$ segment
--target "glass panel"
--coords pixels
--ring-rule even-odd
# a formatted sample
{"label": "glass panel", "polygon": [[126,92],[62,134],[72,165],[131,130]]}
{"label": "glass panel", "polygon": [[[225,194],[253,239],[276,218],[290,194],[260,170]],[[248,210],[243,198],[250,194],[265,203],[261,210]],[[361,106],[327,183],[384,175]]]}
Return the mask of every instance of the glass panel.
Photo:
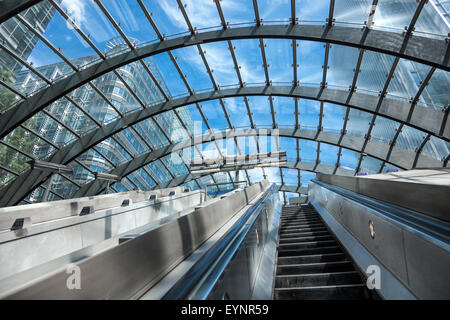
{"label": "glass panel", "polygon": [[249,85],[257,83],[264,83],[265,79],[265,76],[262,58],[260,51],[259,44],[259,40],[255,39],[247,39],[243,40],[237,40],[233,41],[234,50],[238,64],[240,68],[240,71],[243,82]]}
{"label": "glass panel", "polygon": [[196,190],[199,188],[197,184],[196,184],[194,180],[192,180],[186,183],[182,184],[182,186],[189,188],[191,191]]}
{"label": "glass panel", "polygon": [[[118,118],[119,116],[115,110],[109,106],[109,105],[88,83],[75,90],[71,92],[71,97],[79,106],[85,110],[95,119],[100,123],[105,124],[110,122]],[[114,90],[115,87],[109,86],[108,90]]]}
{"label": "glass panel", "polygon": [[173,54],[176,59],[179,66],[191,88],[196,91],[205,90],[211,90],[213,87],[212,83],[208,74],[204,63],[200,55],[196,46],[188,46],[172,51]]}
{"label": "glass panel", "polygon": [[118,191],[119,192],[127,192],[128,190],[128,189],[124,187],[121,183],[117,182],[110,186],[112,187]]}
{"label": "glass panel", "polygon": [[232,124],[234,128],[250,127],[250,121],[247,112],[246,106],[241,96],[236,98],[231,98],[223,99]]}
{"label": "glass panel", "polygon": [[[144,5],[148,12],[152,13],[152,17],[161,33],[167,36],[189,31],[188,30],[186,23],[182,15],[180,10],[178,8],[177,3],[172,0],[161,0],[157,1],[149,0],[143,0]],[[150,23],[148,21],[144,28],[152,28]]]}
{"label": "glass panel", "polygon": [[254,23],[255,18],[252,0],[241,0],[237,1],[221,1],[221,5],[225,18],[225,20],[231,24],[246,23]]}
{"label": "glass panel", "polygon": [[[0,143],[0,163],[2,166],[12,170],[18,173],[21,173],[29,169],[30,167],[27,161],[31,160],[31,159],[12,149],[7,147]],[[22,136],[18,135],[18,139],[22,139]],[[30,145],[34,144],[31,141]],[[28,144],[26,141],[24,144]],[[4,180],[5,183],[8,180]]]}
{"label": "glass panel", "polygon": [[423,141],[426,136],[424,133],[418,130],[408,126],[404,125],[397,139],[396,143],[396,147],[404,149],[415,152],[415,151]]}
{"label": "glass panel", "polygon": [[292,85],[293,81],[293,70],[292,63],[293,63],[292,48],[291,47],[292,41],[284,39],[265,39],[264,42],[266,46],[265,51],[268,66],[269,78],[273,83],[283,84],[288,85]]}
{"label": "glass panel", "polygon": [[402,169],[391,164],[388,163],[387,162],[383,168],[382,173],[398,172],[403,171]]}
{"label": "glass panel", "polygon": [[179,176],[188,174],[189,172],[183,162],[181,158],[175,153],[171,153],[171,154],[164,157],[161,160],[169,169],[174,176]]}
{"label": "glass panel", "polygon": [[280,170],[279,168],[271,167],[265,167],[264,170],[268,180],[269,180],[269,182],[275,183],[280,185],[281,183]]}
{"label": "glass panel", "polygon": [[320,143],[320,163],[326,165],[334,166],[336,164],[337,160],[337,155],[339,151],[339,147],[337,146],[332,145],[324,143]]}
{"label": "glass panel", "polygon": [[109,138],[97,145],[97,150],[104,156],[109,160],[115,164],[118,165],[127,161],[131,160],[131,158],[129,154],[115,141],[111,138]]}
{"label": "glass panel", "polygon": [[295,103],[293,98],[273,96],[273,108],[274,106],[276,124],[280,127],[295,127]]}
{"label": "glass panel", "polygon": [[[114,168],[110,163],[106,161],[104,156],[92,149],[85,152],[76,159],[81,162],[88,167],[91,171],[96,172],[108,172]],[[74,179],[77,179],[83,182],[86,178],[86,174],[91,175],[88,171],[81,166],[75,162],[73,162],[72,165],[74,167],[74,171],[73,175]]]}
{"label": "glass panel", "polygon": [[328,18],[330,2],[329,0],[316,1],[314,0],[295,0],[296,10],[296,16],[300,18],[300,22],[310,23],[312,21],[316,21],[325,22],[325,19]]}
{"label": "glass panel", "polygon": [[308,162],[315,162],[317,157],[317,142],[315,141],[300,139],[299,141],[300,155],[301,161]]}
{"label": "glass panel", "polygon": [[105,75],[98,78],[93,81],[92,82],[115,107],[117,109],[122,113],[127,113],[143,107],[135,99],[128,90],[123,83],[113,72],[110,72]]}
{"label": "glass panel", "polygon": [[[77,25],[86,35],[90,35],[90,39],[96,46],[99,50],[108,54],[112,54],[122,50],[129,50],[127,46],[123,44],[123,40],[120,39],[120,35],[118,33],[98,6],[93,1],[87,0],[77,0],[79,1],[64,0],[61,4],[62,9],[67,10],[69,16],[74,20]],[[126,20],[122,23],[128,23]],[[104,5],[108,2],[107,0]]]}
{"label": "glass panel", "polygon": [[383,162],[383,161],[377,159],[369,156],[364,156],[362,161],[358,175],[371,174],[377,174],[379,171]]}
{"label": "glass panel", "polygon": [[360,154],[351,150],[342,148],[341,151],[340,163],[340,167],[346,169],[351,170],[355,170],[359,160],[359,156]]}
{"label": "glass panel", "polygon": [[220,157],[220,155],[216,146],[214,142],[206,142],[199,146],[199,148],[205,159],[211,159]]}
{"label": "glass panel", "polygon": [[[149,106],[163,102],[165,99],[150,77],[149,72],[143,67],[141,63],[136,62],[127,65],[119,69],[118,71],[126,83],[137,96],[142,104]],[[146,63],[153,74],[164,89],[166,85],[163,81],[159,73],[159,71],[154,64],[153,59],[148,59]]]}
{"label": "glass panel", "polygon": [[260,168],[256,168],[247,171],[251,182],[254,183],[261,181],[264,179],[262,169]]}
{"label": "glass panel", "polygon": [[308,184],[310,180],[315,179],[316,175],[315,173],[306,171],[301,171],[301,178],[300,176],[301,185],[306,187]]}
{"label": "glass panel", "polygon": [[155,32],[149,25],[149,23],[144,13],[141,9],[137,1],[116,0],[101,0],[104,6],[118,24],[122,30],[129,39],[131,43],[136,43],[137,46],[141,43],[157,39],[157,36]]}
{"label": "glass panel", "polygon": [[344,124],[344,120],[346,112],[346,107],[329,103],[324,103],[322,121],[323,130],[326,132],[341,133]]}
{"label": "glass panel", "polygon": [[172,142],[178,142],[189,138],[188,134],[172,110],[158,115],[154,117],[160,126],[160,127],[164,129],[166,134]]}
{"label": "glass panel", "polygon": [[298,184],[298,170],[294,169],[286,168],[282,168],[283,178],[285,186],[286,185],[292,185],[297,186]]}
{"label": "glass panel", "polygon": [[273,122],[272,120],[270,104],[267,96],[253,96],[248,98],[249,105],[251,110],[252,114],[253,121],[256,127],[273,128]]}
{"label": "glass panel", "polygon": [[298,72],[299,76],[299,80],[302,84],[307,85],[318,85],[322,81],[323,73],[324,54],[325,54],[324,44],[319,42],[305,41],[299,41],[299,45],[297,48],[297,62],[299,65]]}
{"label": "glass panel", "polygon": [[[58,174],[54,174],[53,182],[51,186],[51,190],[64,197],[67,198],[73,195],[79,188],[71,182],[62,176]],[[47,186],[49,182],[49,179],[47,179],[46,183],[43,184]]]}
{"label": "glass panel", "polygon": [[450,143],[434,136],[431,136],[427,143],[425,144],[423,149],[422,150],[422,154],[442,161],[446,159],[445,158],[449,156],[450,152]]}
{"label": "glass panel", "polygon": [[78,138],[54,120],[45,114],[40,112],[25,122],[24,126],[32,130],[40,135],[57,146],[62,147]]}
{"label": "glass panel", "polygon": [[[89,151],[78,157],[78,160],[89,167],[91,169],[98,169],[92,171],[107,172],[112,166],[106,162],[106,161],[95,152],[95,154],[93,150],[89,150]],[[94,175],[85,168],[79,164],[75,161],[73,161],[68,165],[73,168],[73,172],[72,177],[73,180],[81,185],[82,184],[87,183],[94,180]]]}
{"label": "glass panel", "polygon": [[[21,98],[12,91],[5,86],[1,85],[0,86],[0,113],[3,113],[13,107],[17,104],[23,101],[23,99]],[[7,73],[5,74],[3,70],[0,65],[0,79],[10,85],[12,84]]]}
{"label": "glass panel", "polygon": [[376,141],[381,142],[388,144],[393,138],[400,124],[397,122],[380,116],[376,116],[375,123],[372,129],[371,135],[371,139]]}
{"label": "glass panel", "polygon": [[450,73],[436,68],[428,84],[425,88],[420,97],[420,105],[435,109],[440,110],[445,106],[450,105],[450,90],[448,90],[449,85],[450,81]]}
{"label": "glass panel", "polygon": [[[136,185],[137,185],[140,190],[149,190],[150,188],[140,174],[138,174],[135,172],[134,172],[130,174],[125,177],[129,179]],[[145,175],[145,172],[144,173]]]}
{"label": "glass panel", "polygon": [[[201,103],[201,109],[211,128],[215,129],[220,130],[228,128],[228,123],[226,119],[221,105],[220,104],[219,100],[211,100],[209,101],[205,101]],[[201,120],[201,115],[199,119]]]}
{"label": "glass panel", "polygon": [[155,160],[157,161],[152,162],[145,166],[152,176],[152,177],[156,179],[158,183],[163,183],[161,182],[167,181],[171,179],[171,177],[169,173],[165,167],[163,166],[159,160]]}
{"label": "glass panel", "polygon": [[279,146],[281,151],[286,151],[286,157],[288,161],[296,161],[297,159],[296,140],[295,138],[281,137],[279,139]]}
{"label": "glass panel", "polygon": [[415,28],[415,32],[419,33],[422,32],[435,34],[443,36],[441,38],[449,36],[450,29],[449,25],[450,24],[446,23],[444,16],[440,15],[439,10],[434,2],[428,0],[425,4],[416,23]]}
{"label": "glass panel", "polygon": [[359,55],[359,50],[356,48],[345,46],[333,44],[330,48],[329,53],[329,60],[328,62],[329,70],[327,70],[327,81],[329,86],[339,86],[347,88],[351,86],[353,80],[355,67],[356,67]]}
{"label": "glass panel", "polygon": [[361,0],[357,1],[353,0],[339,0],[335,2],[334,13],[334,17],[338,25],[342,22],[361,24],[368,20],[369,15],[373,0]]}
{"label": "glass panel", "polygon": [[306,129],[317,130],[319,123],[320,107],[320,103],[319,101],[304,99],[299,99],[298,102],[299,120],[299,124],[302,129]]}
{"label": "glass panel", "polygon": [[[379,0],[377,6],[374,18],[374,28],[388,27],[390,32],[391,31],[403,32],[405,26],[409,26],[409,25],[419,3],[415,0]],[[393,28],[398,29],[394,31]]]}
{"label": "glass panel", "polygon": [[260,17],[266,23],[273,21],[279,22],[288,22],[291,14],[290,2],[285,0],[284,1],[262,0],[258,0],[258,6]]}
{"label": "glass panel", "polygon": [[363,56],[360,68],[360,72],[358,76],[356,85],[358,90],[370,91],[367,93],[373,93],[378,94],[383,88],[385,84],[387,77],[395,59],[393,56],[386,55],[371,51],[366,50],[363,55]]}
{"label": "glass panel", "polygon": [[140,122],[134,126],[134,127],[154,149],[160,148],[165,145],[169,144],[169,143],[159,128],[155,124],[152,119],[147,119]]}
{"label": "glass panel", "polygon": [[353,136],[359,137],[363,137],[367,134],[369,129],[370,123],[373,117],[373,114],[355,109],[351,108],[349,114],[346,130],[348,135]]}
{"label": "glass panel", "polygon": [[47,111],[57,118],[63,123],[80,135],[83,135],[99,127],[84,114],[84,113],[65,98],[61,98],[46,108]]}
{"label": "glass panel", "polygon": [[[33,156],[39,159],[44,159],[55,151],[57,150],[48,144],[43,140],[30,132],[20,127],[18,127],[8,134],[3,140],[25,153]],[[28,127],[32,127],[32,123],[29,123]]]}
{"label": "glass panel", "polygon": [[180,75],[172,61],[168,53],[165,52],[152,56],[152,59],[148,58],[144,59],[145,63],[151,67],[158,72],[152,71],[155,76],[158,75],[160,78],[160,84],[167,86],[168,94],[169,96],[176,97],[187,94],[187,89]]}
{"label": "glass panel", "polygon": [[221,86],[221,87],[234,84],[235,85],[239,83],[238,79],[237,74],[234,68],[234,65],[231,54],[230,54],[227,42],[223,41],[224,42],[216,42],[208,44],[203,44],[202,49],[205,55],[206,60],[212,72],[213,77],[217,85]]}
{"label": "glass panel", "polygon": [[150,150],[136,133],[136,132],[128,128],[121,131],[115,135],[114,136],[120,143],[126,147],[128,151],[132,153],[135,156],[140,155],[146,152],[149,152]]}
{"label": "glass panel", "polygon": [[388,93],[393,96],[408,99],[414,98],[419,89],[420,85],[427,75],[431,67],[427,66],[404,59],[400,59],[394,73],[394,76],[391,80],[388,89]]}
{"label": "glass panel", "polygon": [[[4,170],[0,169],[0,188],[2,188],[11,182],[16,176]],[[0,157],[2,156],[0,153]],[[0,147],[1,149],[1,145]]]}

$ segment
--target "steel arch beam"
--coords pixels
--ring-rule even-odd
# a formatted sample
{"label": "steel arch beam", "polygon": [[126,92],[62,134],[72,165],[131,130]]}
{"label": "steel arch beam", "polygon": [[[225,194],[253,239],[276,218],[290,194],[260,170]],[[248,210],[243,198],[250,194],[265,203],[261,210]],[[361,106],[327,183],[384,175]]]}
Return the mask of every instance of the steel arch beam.
{"label": "steel arch beam", "polygon": [[199,44],[230,40],[261,38],[278,38],[304,40],[332,43],[375,51],[411,60],[445,70],[450,72],[450,44],[442,40],[415,36],[410,38],[406,45],[402,34],[364,28],[365,29],[336,26],[328,27],[313,25],[294,25],[274,25],[232,28],[189,35],[147,45],[98,62],[59,81],[47,88],[42,90],[3,114],[0,118],[0,138],[4,137],[16,127],[53,102],[86,83],[102,75],[122,66],[146,57],[176,49]]}
{"label": "steel arch beam", "polygon": [[[379,98],[367,94],[355,92],[351,94],[346,91],[326,88],[322,89],[309,87],[270,86],[268,87],[247,87],[208,92],[172,100],[158,105],[131,113],[89,133],[55,153],[47,160],[56,163],[67,164],[85,151],[91,148],[107,138],[130,126],[163,112],[194,103],[221,98],[252,95],[268,95],[294,97],[319,100],[347,106],[388,117],[402,123],[408,116],[410,104],[404,102],[385,98],[378,112],[375,112]],[[413,122],[423,125],[420,129],[427,133],[431,130],[435,131],[444,126],[444,133],[450,137],[450,125],[446,125],[449,120],[443,113],[431,109],[421,108],[415,108],[414,115],[410,119],[409,125],[416,127]],[[3,195],[0,199],[0,206],[11,205],[8,197],[18,196],[22,198],[26,196],[20,190],[27,186],[32,186],[30,191],[45,180],[49,176],[44,173],[39,174],[26,172],[2,190]],[[433,164],[437,166],[443,166],[440,164]]]}
{"label": "steel arch beam", "polygon": [[385,117],[410,126],[432,135],[442,137],[438,132],[442,126],[444,129],[442,138],[450,141],[450,119],[443,113],[432,109],[416,107],[414,112],[409,121],[407,121],[411,104],[401,101],[385,98],[377,112],[378,97],[367,94],[333,89],[325,88],[278,86],[260,86],[228,89],[224,90],[207,92],[176,99],[151,107],[132,112],[102,127],[88,133],[52,155],[49,161],[64,164],[68,163],[87,150],[124,129],[161,113],[176,109],[186,105],[200,103],[205,101],[242,96],[280,96],[324,101],[357,109]]}
{"label": "steel arch beam", "polygon": [[[114,169],[109,173],[124,177],[144,166],[165,156],[173,152],[195,145],[220,140],[224,138],[229,139],[236,137],[277,135],[283,137],[296,138],[317,141],[339,146],[359,153],[362,149],[365,141],[365,138],[348,136],[343,137],[339,134],[327,132],[319,132],[311,130],[289,129],[283,128],[281,129],[235,129],[219,132],[207,134],[201,137],[196,137],[146,153],[123,164]],[[411,168],[414,160],[415,153],[395,147],[393,147],[394,152],[390,156],[394,159],[394,163],[389,162],[403,169],[407,169]],[[366,146],[365,153],[377,159],[384,160],[389,151],[390,146],[386,144],[374,141],[370,141]],[[100,192],[107,185],[99,180],[95,180],[85,185],[84,185],[75,193],[74,197],[80,197],[88,195],[94,195]],[[333,173],[335,167],[332,167],[318,163],[302,163],[303,170],[325,172]],[[430,167],[443,166],[439,161],[422,155],[420,158],[422,163],[427,162],[426,166]],[[347,170],[342,171],[342,169],[338,168],[337,174],[348,174]]]}

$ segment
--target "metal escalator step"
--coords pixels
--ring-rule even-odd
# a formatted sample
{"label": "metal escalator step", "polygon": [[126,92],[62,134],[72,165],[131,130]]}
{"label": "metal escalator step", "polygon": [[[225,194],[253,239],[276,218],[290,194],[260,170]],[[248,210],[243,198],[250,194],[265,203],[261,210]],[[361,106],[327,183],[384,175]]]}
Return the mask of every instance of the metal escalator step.
{"label": "metal escalator step", "polygon": [[301,249],[311,248],[315,248],[332,246],[337,244],[335,240],[324,240],[320,241],[301,242],[293,243],[285,243],[279,244],[279,248],[278,249],[279,251]]}
{"label": "metal escalator step", "polygon": [[292,224],[282,225],[280,229],[286,229],[299,228],[312,227],[316,227],[323,226],[325,225],[321,222],[317,222],[319,223],[310,223]]}
{"label": "metal escalator step", "polygon": [[305,249],[289,250],[278,251],[278,255],[279,257],[288,256],[292,256],[296,255],[297,256],[306,255],[319,254],[338,253],[342,251],[339,246],[332,246],[328,247],[310,248]]}
{"label": "metal escalator step", "polygon": [[354,271],[354,267],[350,261],[340,261],[336,262],[327,262],[303,264],[283,265],[278,265],[276,275],[286,275],[305,274],[322,273],[337,272],[350,271]]}
{"label": "metal escalator step", "polygon": [[278,265],[300,264],[313,263],[327,262],[344,261],[348,258],[346,256],[343,252],[337,252],[339,253],[321,254],[308,255],[296,256],[287,256],[278,258]]}
{"label": "metal escalator step", "polygon": [[317,221],[321,221],[320,218],[312,217],[310,218],[298,218],[286,219],[281,221],[282,224],[296,222],[306,222]]}
{"label": "metal escalator step", "polygon": [[333,240],[333,237],[329,234],[327,235],[305,236],[301,237],[294,237],[284,238],[280,238],[279,243],[282,244],[290,243],[305,242],[317,241],[328,240]]}
{"label": "metal escalator step", "polygon": [[323,286],[340,285],[357,284],[361,284],[362,280],[359,272],[355,271],[348,271],[344,272],[327,273],[311,274],[287,275],[282,275],[276,276],[275,283],[275,288],[290,288]]}
{"label": "metal escalator step", "polygon": [[302,228],[298,228],[290,229],[280,230],[280,235],[291,233],[311,232],[318,231],[323,231],[328,229],[324,226],[315,226],[313,227]]}
{"label": "metal escalator step", "polygon": [[329,231],[325,229],[326,230],[320,231],[314,231],[296,232],[280,234],[280,239],[285,239],[298,237],[309,236],[329,235],[330,235]]}
{"label": "metal escalator step", "polygon": [[274,292],[274,299],[279,300],[287,299],[291,300],[342,300],[367,299],[371,296],[365,284],[351,284],[349,285],[343,285],[327,286],[313,287],[291,288],[276,288]]}

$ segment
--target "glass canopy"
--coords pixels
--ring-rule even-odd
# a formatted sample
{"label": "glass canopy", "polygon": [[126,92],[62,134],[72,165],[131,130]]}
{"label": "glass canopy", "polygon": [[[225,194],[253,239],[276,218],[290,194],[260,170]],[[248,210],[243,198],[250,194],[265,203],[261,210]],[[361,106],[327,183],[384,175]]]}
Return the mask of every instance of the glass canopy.
{"label": "glass canopy", "polygon": [[[319,172],[347,175],[362,175],[424,167],[447,167],[450,154],[450,127],[447,123],[450,100],[450,63],[444,59],[450,30],[448,7],[440,0],[321,0],[317,1],[221,0],[51,0],[35,1],[17,0],[19,11],[0,2],[0,64],[0,206],[41,201],[46,194],[52,200],[137,189],[145,190],[180,185],[195,189],[216,183],[214,192],[219,195],[243,180],[250,184],[265,178],[278,184],[285,200],[306,193],[308,182]],[[280,165],[202,175],[190,173],[191,160],[272,151],[287,151],[287,163]],[[52,174],[31,169],[29,163],[33,158],[68,165],[74,172]],[[94,172],[106,172],[120,176],[120,182],[109,184],[95,179]]]}

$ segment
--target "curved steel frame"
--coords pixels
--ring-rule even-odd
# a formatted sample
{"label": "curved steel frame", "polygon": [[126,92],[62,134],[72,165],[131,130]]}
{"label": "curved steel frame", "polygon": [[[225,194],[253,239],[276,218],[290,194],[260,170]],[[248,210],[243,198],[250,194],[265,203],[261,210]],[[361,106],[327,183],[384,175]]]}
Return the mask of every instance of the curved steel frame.
{"label": "curved steel frame", "polygon": [[[424,166],[433,167],[442,166],[441,162],[423,155],[419,155],[417,161],[415,161],[417,155],[413,152],[380,142],[374,141],[366,142],[365,138],[349,136],[347,135],[321,131],[296,129],[279,128],[281,129],[234,129],[223,131],[210,133],[201,137],[194,137],[175,144],[171,144],[162,148],[148,152],[125,163],[116,167],[110,173],[124,177],[151,162],[161,158],[175,151],[188,147],[202,143],[237,137],[250,136],[277,136],[295,138],[317,141],[337,146],[357,152],[361,153],[364,147],[364,153],[377,159],[387,163],[392,164],[402,169],[407,169],[412,168],[415,163],[419,166]],[[40,185],[50,174],[46,172],[42,172],[34,170],[30,170],[19,177],[6,187],[0,199],[0,206],[5,206],[17,204],[30,192]],[[98,191],[89,191],[89,195]],[[86,188],[88,184],[81,188]],[[101,183],[93,181],[96,184]]]}
{"label": "curved steel frame", "polygon": [[288,39],[318,41],[355,47],[379,52],[415,61],[445,70],[450,71],[450,44],[442,40],[413,36],[407,42],[402,34],[376,30],[334,26],[330,27],[303,25],[276,25],[260,26],[218,30],[185,36],[163,41],[132,50],[96,63],[61,80],[42,90],[0,116],[0,138],[4,137],[16,127],[53,102],[86,83],[104,74],[127,64],[149,56],[188,46],[221,41],[243,39],[282,38]]}
{"label": "curved steel frame", "polygon": [[[387,98],[382,99],[381,108],[378,104],[379,97],[361,93],[325,88],[274,86],[262,87],[248,87],[222,90],[196,94],[186,97],[170,100],[164,103],[130,113],[116,120],[105,126],[88,133],[55,153],[48,160],[55,163],[67,164],[87,150],[124,129],[160,113],[175,109],[186,105],[204,101],[229,97],[258,95],[281,96],[319,100],[342,105],[390,118],[403,124],[408,117],[411,104]],[[416,107],[413,114],[406,123],[414,127],[418,126],[414,124],[421,124],[420,130],[430,134],[450,136],[450,126],[446,123],[450,120],[441,112],[434,110]],[[36,173],[30,177],[26,172],[2,190],[4,195],[0,200],[0,205],[11,205],[10,201],[4,199],[7,194],[14,195],[12,203],[16,203],[17,196],[21,199],[32,190],[48,178],[48,174],[43,174],[36,180]],[[435,161],[422,161],[421,165],[443,166]],[[416,167],[418,163],[404,166],[408,168]],[[414,159],[418,156],[413,153],[408,159]],[[341,140],[346,134],[340,134]],[[386,158],[379,157],[383,162]],[[397,166],[403,166],[393,162]],[[364,148],[356,151],[361,152]],[[423,155],[418,157],[424,159]],[[429,116],[424,116],[425,112]]]}

